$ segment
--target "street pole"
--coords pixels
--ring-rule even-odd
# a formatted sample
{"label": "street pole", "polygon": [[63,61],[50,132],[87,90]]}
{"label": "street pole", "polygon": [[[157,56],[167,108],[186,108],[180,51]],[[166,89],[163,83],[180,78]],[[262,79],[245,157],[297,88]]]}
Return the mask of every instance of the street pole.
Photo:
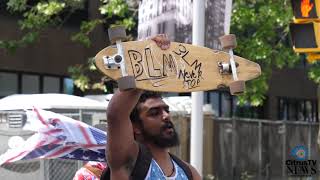
{"label": "street pole", "polygon": [[224,31],[225,35],[229,34],[230,32],[231,17],[232,11],[232,0],[226,0],[225,14],[224,18],[225,16],[224,21]]}
{"label": "street pole", "polygon": [[[190,164],[194,166],[202,177],[203,155],[203,99],[203,92],[192,92],[191,97],[192,95],[192,101],[191,124],[191,135],[190,150]],[[205,12],[205,0],[193,0],[193,14],[192,37],[192,45],[204,46]]]}

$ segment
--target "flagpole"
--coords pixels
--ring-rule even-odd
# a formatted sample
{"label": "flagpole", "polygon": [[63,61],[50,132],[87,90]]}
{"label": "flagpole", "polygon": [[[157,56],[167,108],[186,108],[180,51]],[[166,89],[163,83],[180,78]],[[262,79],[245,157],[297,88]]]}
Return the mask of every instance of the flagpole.
{"label": "flagpole", "polygon": [[[192,95],[192,102],[191,123],[191,127],[190,158],[190,164],[194,166],[202,177],[203,155],[203,99],[203,92],[192,92],[191,97]],[[192,37],[192,44],[195,45],[204,46],[204,37],[205,21],[204,23],[205,17],[205,0],[193,0],[193,14]]]}

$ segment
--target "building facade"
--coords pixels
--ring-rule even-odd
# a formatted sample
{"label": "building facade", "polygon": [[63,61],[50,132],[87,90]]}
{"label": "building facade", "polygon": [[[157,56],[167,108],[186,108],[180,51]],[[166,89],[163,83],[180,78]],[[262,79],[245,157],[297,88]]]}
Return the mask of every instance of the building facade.
{"label": "building facade", "polygon": [[[65,25],[60,28],[48,28],[41,32],[39,40],[30,46],[19,48],[13,53],[0,49],[0,98],[13,94],[48,93],[61,93],[74,94],[73,83],[68,72],[68,68],[77,64],[86,64],[89,57],[94,57],[99,50],[106,46],[107,42],[107,34],[102,26],[97,28],[92,34],[92,47],[87,48],[76,42],[71,42],[71,36],[79,31],[79,27],[81,20],[86,20],[93,19],[99,16],[98,12],[99,1],[86,1],[86,8],[74,14]],[[18,20],[17,16],[11,15],[6,9],[6,5],[7,1],[0,1],[0,21],[4,28],[0,28],[0,39],[5,40],[18,40],[23,34],[17,24]]]}
{"label": "building facade", "polygon": [[[192,0],[144,0],[140,2],[139,11],[138,39],[143,39],[152,35],[166,33],[170,39],[179,42],[192,43]],[[216,49],[220,49],[220,45],[218,39],[222,35],[224,35],[224,26],[225,16],[224,11],[226,4],[226,0],[206,0],[205,3],[205,25],[206,23],[205,32],[205,46]]]}

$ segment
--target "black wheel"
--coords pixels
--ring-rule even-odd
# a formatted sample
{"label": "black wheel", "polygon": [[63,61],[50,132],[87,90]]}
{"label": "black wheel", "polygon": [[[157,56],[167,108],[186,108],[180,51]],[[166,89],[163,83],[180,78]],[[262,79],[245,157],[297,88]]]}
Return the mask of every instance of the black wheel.
{"label": "black wheel", "polygon": [[238,95],[243,93],[245,89],[245,81],[239,80],[237,81],[235,81],[229,84],[230,91],[231,95]]}
{"label": "black wheel", "polygon": [[236,48],[237,44],[236,40],[236,36],[233,34],[228,34],[230,35],[226,35],[219,37],[220,42],[223,49],[232,49]]}
{"label": "black wheel", "polygon": [[117,81],[119,90],[122,91],[131,89],[135,89],[136,87],[135,78],[132,76],[126,76],[119,78]]}
{"label": "black wheel", "polygon": [[113,45],[117,40],[125,41],[127,38],[126,34],[126,30],[124,26],[114,26],[116,27],[109,28],[108,31],[109,39]]}

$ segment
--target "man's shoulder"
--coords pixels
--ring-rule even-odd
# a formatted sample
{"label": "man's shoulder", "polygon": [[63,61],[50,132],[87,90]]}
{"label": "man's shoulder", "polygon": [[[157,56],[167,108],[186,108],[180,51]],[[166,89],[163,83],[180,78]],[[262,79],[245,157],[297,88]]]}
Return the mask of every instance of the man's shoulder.
{"label": "man's shoulder", "polygon": [[172,159],[177,163],[180,168],[182,168],[182,169],[188,178],[190,180],[194,179],[193,178],[193,173],[190,165],[189,164],[178,157],[176,155],[169,153]]}
{"label": "man's shoulder", "polygon": [[175,162],[181,167],[186,174],[189,180],[201,180],[201,177],[197,170],[192,165],[176,156],[174,154],[170,154],[170,155]]}
{"label": "man's shoulder", "polygon": [[152,159],[152,155],[150,150],[144,145],[139,143],[139,151],[138,156],[135,162],[131,175],[131,177],[135,177],[135,179],[144,179],[145,175],[146,176],[150,166]]}

